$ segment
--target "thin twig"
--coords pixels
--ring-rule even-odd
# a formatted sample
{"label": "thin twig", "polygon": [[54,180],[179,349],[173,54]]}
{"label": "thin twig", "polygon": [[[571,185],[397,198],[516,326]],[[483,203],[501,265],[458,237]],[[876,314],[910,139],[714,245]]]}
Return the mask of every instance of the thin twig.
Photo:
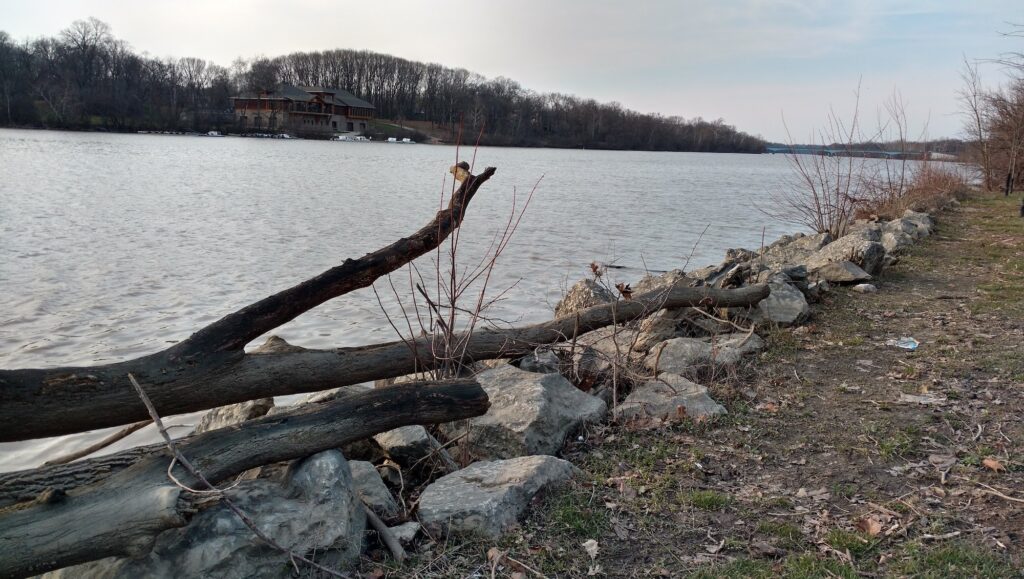
{"label": "thin twig", "polygon": [[[349,578],[350,575],[339,572],[321,565],[283,546],[262,532],[256,525],[254,521],[231,501],[229,497],[221,495],[221,500],[257,537],[273,548],[288,556],[289,560],[298,573],[298,568],[295,562],[296,559],[305,563],[334,577]],[[153,421],[157,425],[158,429],[173,457],[178,460],[187,471],[211,490],[220,491],[184,457],[168,434],[159,415],[151,401],[135,378],[133,374],[129,373],[128,378],[146,407]],[[184,485],[180,488],[188,489]]]}
{"label": "thin twig", "polygon": [[51,466],[65,464],[94,453],[122,439],[152,423],[152,420],[144,420],[127,426],[98,442],[87,447],[46,462],[41,466]]}
{"label": "thin twig", "polygon": [[400,564],[404,561],[407,555],[397,538],[369,506],[364,501],[363,505],[367,519],[378,534],[393,556]]}

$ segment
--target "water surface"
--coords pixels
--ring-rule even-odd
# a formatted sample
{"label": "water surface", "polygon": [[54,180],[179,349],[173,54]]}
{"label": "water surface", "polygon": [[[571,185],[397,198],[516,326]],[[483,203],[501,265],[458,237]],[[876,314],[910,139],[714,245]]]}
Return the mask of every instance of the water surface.
{"label": "water surface", "polygon": [[[452,182],[446,171],[456,160],[456,147],[440,146],[0,130],[0,296],[0,368],[103,364],[155,352],[236,309],[413,232],[431,219]],[[693,251],[690,269],[720,260],[727,247],[755,248],[797,228],[765,217],[756,207],[766,204],[771,191],[784,186],[790,170],[783,156],[494,148],[477,150],[475,166],[497,166],[497,172],[473,201],[459,241],[464,264],[474,263],[507,222],[514,195],[520,204],[535,186],[534,198],[489,283],[493,294],[509,289],[488,315],[511,324],[546,320],[564,288],[587,274],[591,261],[614,263],[613,281],[636,282],[644,272],[681,268]],[[367,289],[331,301],[273,332],[304,347],[352,346],[397,339],[371,290]],[[44,447],[72,450],[94,434],[53,441],[0,446],[0,469],[24,467]],[[395,318],[402,315],[387,284],[377,283],[386,307]],[[400,295],[408,296],[409,275],[404,269],[393,277]],[[435,270],[433,253],[417,261],[420,272],[429,278]],[[461,149],[461,158],[472,160],[472,149]]]}

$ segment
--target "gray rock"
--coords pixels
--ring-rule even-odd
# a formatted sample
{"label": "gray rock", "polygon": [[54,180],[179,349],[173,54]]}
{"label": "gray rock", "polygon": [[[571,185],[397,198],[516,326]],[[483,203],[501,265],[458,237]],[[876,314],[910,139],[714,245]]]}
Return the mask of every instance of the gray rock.
{"label": "gray rock", "polygon": [[406,545],[412,542],[421,529],[421,524],[413,520],[390,528],[389,530],[401,544]]}
{"label": "gray rock", "polygon": [[786,236],[769,246],[764,252],[762,258],[765,263],[770,266],[789,264],[804,264],[810,256],[832,242],[832,236],[827,233],[820,233],[810,236],[792,237]]}
{"label": "gray rock", "polygon": [[563,363],[551,349],[538,349],[518,360],[518,365],[519,369],[530,372],[541,373],[559,373]]}
{"label": "gray rock", "polygon": [[846,236],[853,236],[868,241],[879,242],[882,234],[882,226],[876,222],[864,220],[858,220],[849,226],[847,231]]}
{"label": "gray rock", "polygon": [[814,271],[816,279],[839,284],[861,282],[872,279],[872,276],[856,265],[848,261],[840,261],[825,264]]}
{"label": "gray rock", "polygon": [[657,380],[648,381],[636,387],[616,409],[616,414],[620,420],[628,422],[654,420],[669,422],[678,422],[686,418],[700,420],[715,415],[725,414],[726,410],[709,396],[705,387],[692,382],[676,374],[666,372],[659,375]]}
{"label": "gray rock", "polygon": [[376,468],[372,463],[364,461],[350,461],[349,463],[356,491],[365,504],[384,520],[395,519],[400,513],[399,505],[382,480]]}
{"label": "gray rock", "polygon": [[783,266],[779,271],[791,280],[795,281],[800,280],[806,280],[809,276],[809,274],[806,266],[802,264],[792,265]]}
{"label": "gray rock", "polygon": [[725,260],[738,262],[749,261],[757,258],[758,254],[752,251],[742,248],[731,248],[726,250],[725,256]]}
{"label": "gray rock", "polygon": [[598,377],[611,371],[613,364],[617,363],[621,367],[628,365],[631,359],[631,349],[636,343],[638,339],[638,331],[628,328],[609,326],[578,336],[576,343],[576,351],[573,357],[573,366],[578,376],[587,376]]}
{"label": "gray rock", "polygon": [[606,288],[591,279],[587,278],[577,282],[556,305],[555,312],[555,317],[562,317],[593,306],[615,301],[615,296]]}
{"label": "gray rock", "polygon": [[639,334],[632,348],[638,352],[645,352],[658,343],[677,337],[681,337],[682,326],[688,317],[686,310],[682,309],[662,309],[642,320],[638,329]]}
{"label": "gray rock", "polygon": [[830,284],[824,280],[820,280],[818,281],[809,283],[805,292],[805,296],[809,302],[814,303],[820,301],[823,295],[831,290]]}
{"label": "gray rock", "polygon": [[813,271],[831,262],[849,261],[857,265],[869,274],[876,275],[881,271],[885,254],[885,248],[879,243],[870,241],[854,236],[846,236],[826,246],[811,256],[806,263],[809,270]]}
{"label": "gray rock", "polygon": [[764,346],[763,340],[755,334],[751,334],[748,339],[745,335],[733,334],[713,341],[707,338],[677,338],[664,342],[664,347],[654,347],[644,362],[649,369],[681,375],[688,374],[697,368],[714,364],[723,365],[731,365],[737,363],[745,355],[761,350]]}
{"label": "gray rock", "polygon": [[505,460],[475,463],[464,469],[442,477],[427,487],[419,498],[419,519],[422,525],[435,536],[450,532],[481,535],[490,538],[497,538],[515,526],[536,493],[543,489],[567,481],[578,472],[570,462],[550,456],[528,456]]}
{"label": "gray rock", "polygon": [[877,287],[871,284],[864,283],[853,286],[851,289],[856,292],[861,293],[873,293],[877,292]]}
{"label": "gray rock", "polygon": [[561,375],[530,373],[508,366],[478,374],[477,379],[489,397],[491,406],[485,415],[441,426],[450,439],[468,433],[462,442],[472,456],[481,459],[509,458],[537,454],[555,454],[560,450],[567,435],[583,423],[597,423],[604,417],[608,407],[603,401],[580,391]]}
{"label": "gray rock", "polygon": [[660,275],[656,275],[647,274],[638,282],[633,286],[634,292],[638,294],[656,290],[667,290],[673,287],[677,284],[690,285],[694,280],[690,278],[681,270],[676,269]]}
{"label": "gray rock", "polygon": [[240,424],[248,420],[266,415],[274,406],[273,398],[264,398],[215,408],[203,415],[193,433],[197,434],[230,426]]}
{"label": "gray rock", "polygon": [[432,453],[444,464],[450,468],[455,465],[447,450],[442,448],[440,444],[423,426],[413,425],[390,430],[373,436],[374,441],[381,447],[386,455],[394,461],[406,468],[410,468]]}
{"label": "gray rock", "polygon": [[935,222],[929,214],[922,212],[916,212],[909,209],[904,212],[903,219],[909,220],[916,225],[919,232],[919,237],[923,237],[931,234],[931,232],[935,225]]}
{"label": "gray rock", "polygon": [[900,230],[895,231],[886,231],[881,238],[881,243],[888,254],[898,254],[914,243],[914,239],[911,235]]}
{"label": "gray rock", "polygon": [[[244,481],[226,493],[239,508],[250,516],[260,530],[284,546],[303,554],[315,552],[318,563],[343,569],[357,562],[362,546],[365,527],[365,510],[353,490],[352,477],[347,463],[339,451],[324,451],[293,464],[283,482],[266,479]],[[263,543],[223,503],[197,513],[186,527],[168,530],[158,536],[153,551],[139,558],[109,558],[48,573],[43,577],[77,579],[122,578],[175,579],[183,577],[198,577],[215,579],[252,578],[287,578],[292,576],[292,567],[286,556]]]}
{"label": "gray rock", "polygon": [[768,297],[760,301],[752,313],[752,319],[758,323],[769,322],[783,326],[788,326],[802,322],[807,319],[810,313],[810,309],[804,294],[791,284],[779,278],[769,280],[770,293]]}

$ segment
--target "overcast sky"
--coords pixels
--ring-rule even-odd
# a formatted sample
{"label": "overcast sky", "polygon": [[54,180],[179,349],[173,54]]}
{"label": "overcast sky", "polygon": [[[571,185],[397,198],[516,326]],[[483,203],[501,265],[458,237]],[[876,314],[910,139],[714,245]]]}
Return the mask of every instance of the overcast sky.
{"label": "overcast sky", "polygon": [[[0,0],[0,27],[19,39],[54,35],[75,20],[93,16],[110,24],[116,37],[153,56],[197,56],[228,66],[234,58],[333,48],[367,49],[412,59],[465,68],[489,77],[506,76],[535,91],[568,93],[619,103],[639,111],[712,119],[721,118],[747,132],[778,141],[786,140],[783,115],[795,141],[805,141],[813,129],[823,124],[830,104],[844,115],[851,109],[859,78],[863,113],[873,119],[877,107],[894,90],[900,90],[913,123],[920,128],[927,120],[931,138],[960,134],[956,99],[962,57],[991,58],[1008,51],[1024,51],[1024,39],[1002,37],[1011,22],[1024,23],[1024,0],[977,0],[933,2],[776,0],[694,1],[517,0],[513,1],[385,0],[32,0]],[[985,77],[996,82],[999,73],[993,67]]]}

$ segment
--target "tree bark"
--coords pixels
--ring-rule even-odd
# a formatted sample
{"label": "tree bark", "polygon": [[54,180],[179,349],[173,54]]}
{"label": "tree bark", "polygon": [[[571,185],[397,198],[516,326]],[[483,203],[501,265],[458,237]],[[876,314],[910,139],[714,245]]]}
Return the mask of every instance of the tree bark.
{"label": "tree bark", "polygon": [[[0,441],[11,441],[73,433],[148,419],[148,413],[125,377],[130,371],[147,386],[147,392],[161,415],[187,413],[257,398],[312,392],[407,374],[432,368],[435,362],[430,356],[430,337],[410,343],[399,341],[362,347],[321,350],[294,348],[282,353],[247,354],[231,352],[210,353],[202,365],[168,365],[164,358],[150,357],[105,366],[43,370],[16,370],[0,372]],[[466,361],[526,355],[538,345],[570,340],[574,335],[645,316],[661,308],[692,306],[736,307],[754,305],[770,293],[766,284],[729,290],[701,287],[677,287],[635,295],[632,300],[597,306],[548,322],[501,331],[485,330],[474,332],[468,339]]]}
{"label": "tree bark", "polygon": [[[163,447],[152,452],[133,465],[89,486],[67,489],[53,485],[33,502],[11,505],[0,511],[0,576],[23,577],[111,556],[136,556],[150,551],[156,535],[167,529],[186,525],[192,504],[185,493],[168,479],[169,452]],[[476,381],[464,380],[446,383],[411,383],[375,390],[317,405],[306,405],[295,410],[249,421],[240,425],[201,434],[177,443],[179,449],[211,483],[220,482],[256,466],[300,458],[398,427],[415,424],[432,424],[484,415],[489,405],[487,395]],[[195,488],[202,486],[179,466],[176,475],[183,484]]]}

